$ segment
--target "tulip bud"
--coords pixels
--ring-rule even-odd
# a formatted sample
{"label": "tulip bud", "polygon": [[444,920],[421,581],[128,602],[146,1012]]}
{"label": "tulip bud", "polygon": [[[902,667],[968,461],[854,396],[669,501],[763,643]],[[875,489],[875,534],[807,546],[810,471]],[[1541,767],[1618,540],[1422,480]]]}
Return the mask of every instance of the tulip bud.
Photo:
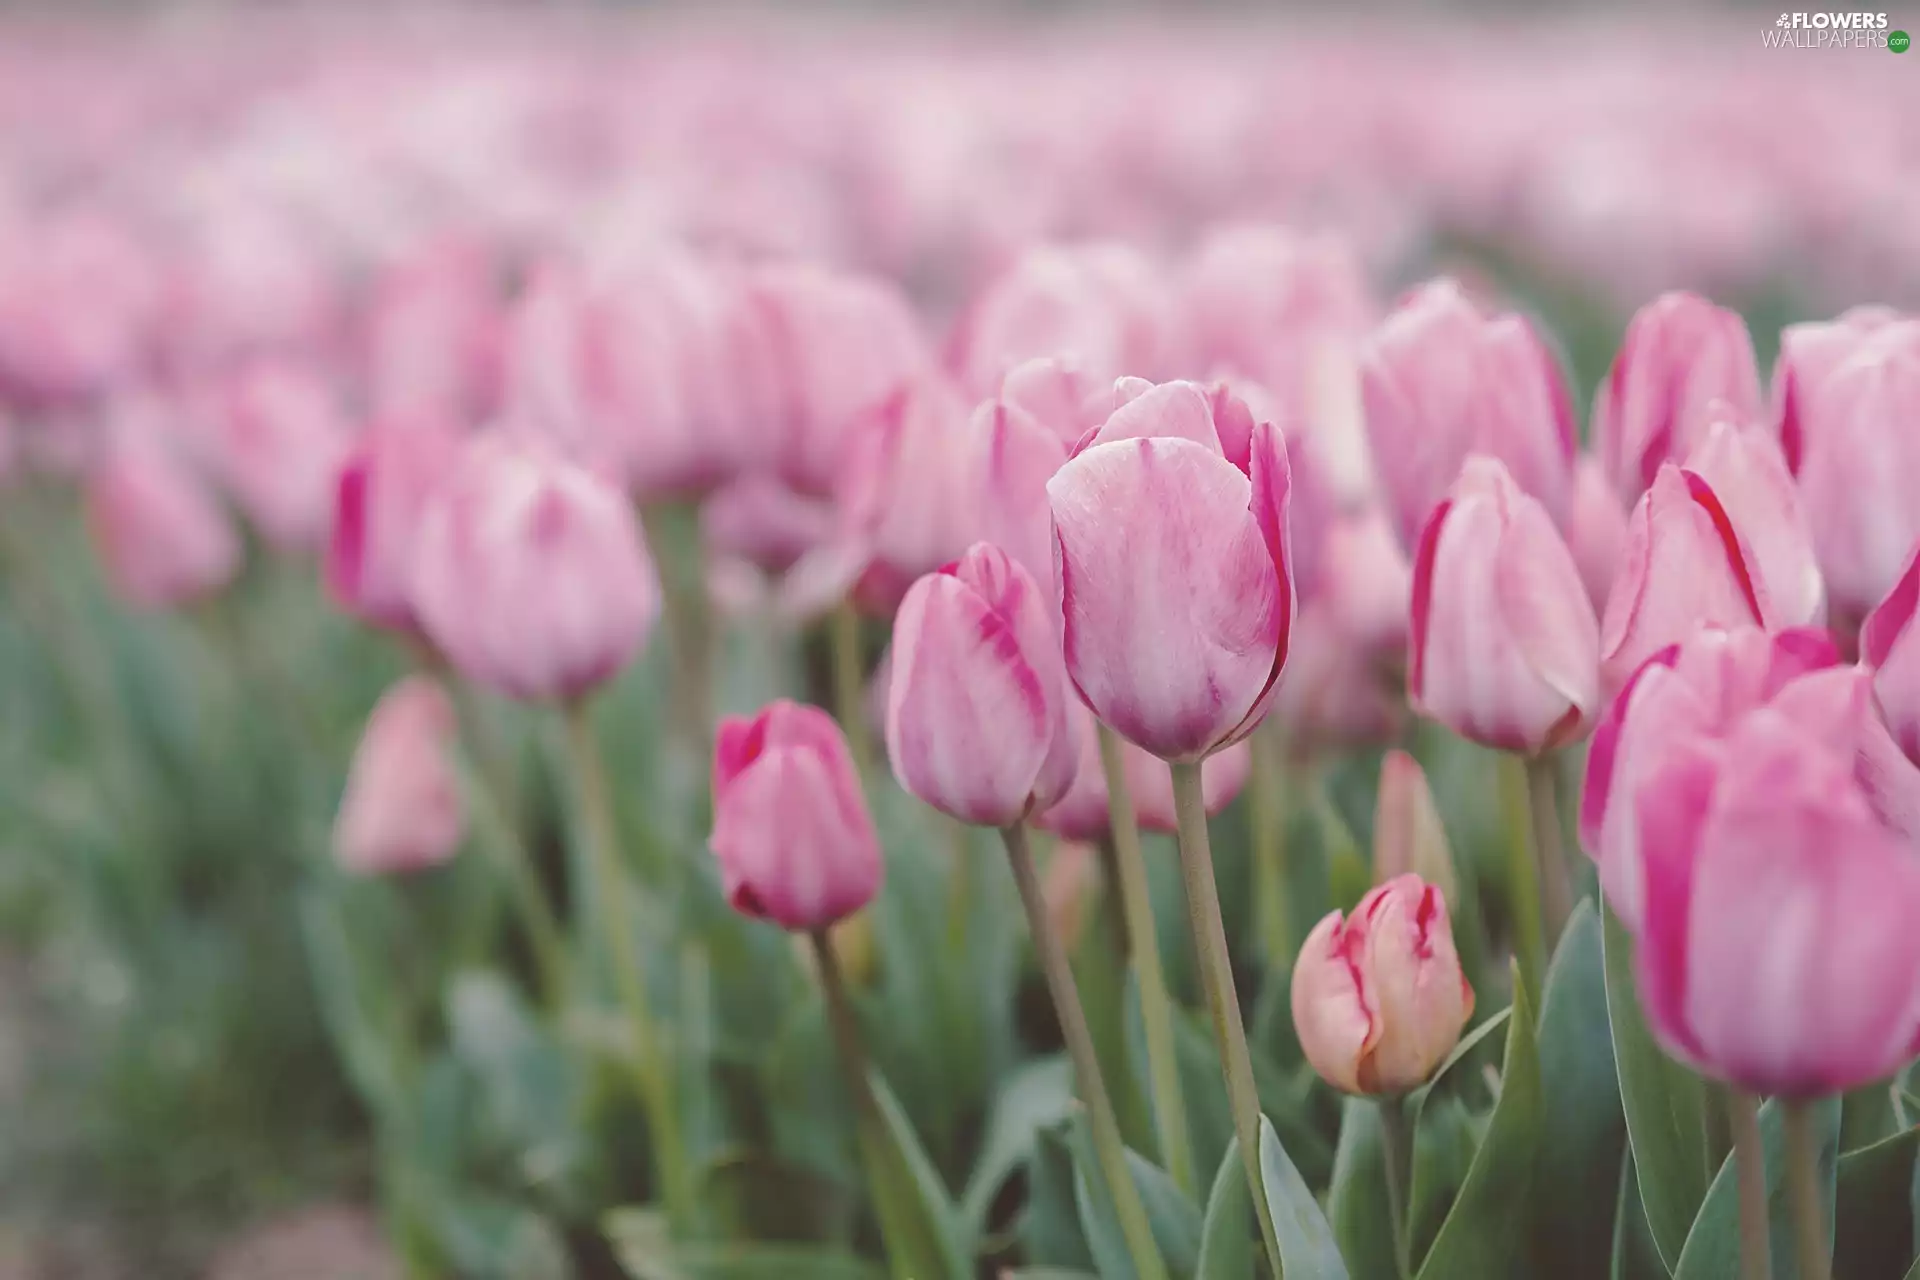
{"label": "tulip bud", "polygon": [[846,740],[833,720],[819,709],[783,700],[769,705],[752,718],[728,717],[718,726],[713,771],[714,830],[708,843],[721,868],[725,893],[736,910],[795,931],[821,929],[859,910],[873,898],[884,876],[880,847]]}
{"label": "tulip bud", "polygon": [[[1072,841],[1097,841],[1110,833],[1109,797],[1098,739],[1098,726],[1091,713],[1076,702],[1068,711],[1072,734],[1078,748],[1078,763],[1072,786],[1057,802],[1034,819],[1034,825]],[[1178,831],[1170,765],[1137,746],[1121,742],[1122,766],[1137,825],[1142,829],[1172,834]],[[1242,791],[1251,774],[1251,746],[1243,740],[1206,758],[1201,765],[1203,804],[1207,815],[1216,816]]]}
{"label": "tulip bud", "polygon": [[464,798],[451,756],[457,737],[457,717],[442,687],[425,676],[403,678],[383,695],[369,719],[352,762],[333,833],[334,856],[344,869],[365,875],[412,872],[444,863],[458,850],[465,831]]}
{"label": "tulip bud", "polygon": [[276,546],[297,551],[320,546],[328,538],[339,472],[351,446],[342,410],[330,388],[314,372],[292,364],[262,364],[237,375],[227,385],[216,415],[213,463],[252,523]]}
{"label": "tulip bud", "polygon": [[466,426],[491,420],[498,408],[504,335],[504,308],[493,263],[479,246],[459,239],[433,242],[389,270],[378,283],[364,322],[367,380],[374,414],[381,420],[421,418]]}
{"label": "tulip bud", "polygon": [[1806,416],[1809,395],[1858,352],[1877,347],[1876,337],[1902,320],[1900,313],[1884,306],[1853,307],[1832,322],[1805,322],[1784,326],[1780,336],[1780,351],[1773,370],[1772,397],[1775,423],[1788,466],[1797,473],[1804,459]]}
{"label": "tulip bud", "polygon": [[1403,875],[1371,890],[1345,921],[1337,910],[1321,920],[1304,943],[1293,971],[1291,993],[1294,1023],[1305,1057],[1323,1079],[1346,1093],[1395,1096],[1424,1084],[1454,1047],[1474,1008],[1474,994],[1461,969],[1442,892],[1413,875]]}
{"label": "tulip bud", "polygon": [[1534,754],[1554,749],[1583,736],[1599,708],[1597,623],[1571,554],[1540,503],[1520,490],[1497,460],[1477,456],[1468,460],[1450,497],[1434,512],[1420,541],[1412,588],[1408,692],[1415,709],[1474,741],[1503,750]]}
{"label": "tulip bud", "polygon": [[463,675],[498,691],[522,699],[576,699],[620,670],[643,642],[661,610],[659,583],[628,503],[612,485],[533,442],[492,435],[470,441],[445,483],[434,492],[420,517],[412,563],[412,596],[423,630]]}
{"label": "tulip bud", "polygon": [[1040,583],[1049,602],[1053,596],[1052,520],[1046,484],[1066,461],[1068,448],[1053,431],[1023,409],[1002,399],[985,401],[978,407],[967,429],[968,483],[978,491],[974,512],[981,539],[999,545]]}
{"label": "tulip bud", "polygon": [[1881,712],[1898,746],[1909,758],[1920,764],[1920,629],[1914,626],[1916,612],[1920,607],[1920,543],[1890,592],[1867,617],[1860,632],[1860,660],[1872,670],[1875,692]]}
{"label": "tulip bud", "polygon": [[1557,362],[1529,321],[1515,314],[1484,318],[1456,282],[1442,278],[1415,291],[1380,327],[1363,352],[1361,370],[1366,422],[1376,471],[1402,544],[1412,547],[1434,507],[1444,499],[1469,454],[1499,458],[1521,489],[1535,498],[1556,524],[1567,516],[1576,440],[1570,401]]}
{"label": "tulip bud", "polygon": [[1758,421],[1762,408],[1757,368],[1747,328],[1739,315],[1688,292],[1670,292],[1641,308],[1630,322],[1622,347],[1596,397],[1591,428],[1595,451],[1624,501],[1631,501],[1651,486],[1662,464],[1688,457],[1713,419],[1730,414],[1736,421]]}
{"label": "tulip bud", "polygon": [[1136,249],[1118,242],[1038,248],[1023,256],[979,293],[958,326],[952,364],[962,385],[980,396],[994,393],[1010,369],[1035,357],[1065,356],[1104,381],[1123,375],[1153,375],[1165,361],[1169,340],[1166,291],[1153,264]]}
{"label": "tulip bud", "polygon": [[1065,450],[1071,450],[1086,433],[1097,428],[1106,416],[1104,406],[1111,394],[1110,384],[1097,379],[1069,357],[1049,356],[1028,360],[1009,369],[1000,387],[1000,401],[1009,408],[1024,411],[1054,434]]}
{"label": "tulip bud", "polygon": [[1748,1091],[1800,1098],[1837,1093],[1892,1075],[1920,1049],[1920,865],[1905,841],[1880,823],[1855,776],[1855,759],[1815,738],[1775,707],[1762,707],[1719,743],[1684,743],[1635,796],[1646,903],[1635,958],[1642,1004],[1655,1037],[1668,1052]]}
{"label": "tulip bud", "polygon": [[161,443],[124,437],[93,465],[86,479],[86,515],[97,555],[114,589],[126,602],[141,608],[166,608],[215,592],[232,580],[241,569],[242,547],[230,519],[195,475]]}
{"label": "tulip bud", "polygon": [[1376,805],[1373,845],[1374,876],[1376,884],[1383,884],[1410,873],[1439,889],[1443,897],[1458,900],[1458,886],[1451,849],[1428,780],[1417,760],[1407,752],[1395,749],[1384,756]]}
{"label": "tulip bud", "polygon": [[1576,461],[1570,512],[1565,530],[1567,542],[1596,613],[1603,611],[1612,586],[1624,560],[1629,524],[1628,513],[1594,456],[1584,454]]}
{"label": "tulip bud", "polygon": [[1607,690],[1618,690],[1646,659],[1667,646],[1684,640],[1701,626],[1731,627],[1770,624],[1770,614],[1760,593],[1762,579],[1750,552],[1712,486],[1697,474],[1668,463],[1631,513],[1626,554],[1601,618],[1601,683]]}
{"label": "tulip bud", "polygon": [[417,627],[410,587],[416,534],[429,496],[444,480],[460,452],[461,438],[430,420],[414,421],[391,419],[374,424],[340,466],[336,482],[329,545],[324,567],[325,584],[333,600],[348,612],[376,625],[409,632]]}
{"label": "tulip bud", "polygon": [[1267,712],[1283,666],[1294,612],[1294,592],[1287,541],[1288,465],[1281,432],[1269,422],[1255,423],[1246,441],[1228,440],[1216,425],[1209,396],[1190,382],[1148,387],[1119,407],[1049,482],[1067,669],[1087,706],[1123,736],[1166,760],[1195,761],[1248,735]]}
{"label": "tulip bud", "polygon": [[951,816],[978,825],[1008,827],[1053,804],[1068,791],[1079,759],[1067,718],[1069,700],[1053,627],[1033,577],[998,548],[981,542],[954,564],[918,580],[908,592],[896,618],[886,736],[894,772],[904,789]]}
{"label": "tulip bud", "polygon": [[1769,625],[1777,627],[1816,624],[1825,618],[1825,592],[1804,513],[1777,440],[1764,428],[1720,419],[1709,424],[1684,466],[1711,486],[1748,551],[1758,591],[1769,612]]}

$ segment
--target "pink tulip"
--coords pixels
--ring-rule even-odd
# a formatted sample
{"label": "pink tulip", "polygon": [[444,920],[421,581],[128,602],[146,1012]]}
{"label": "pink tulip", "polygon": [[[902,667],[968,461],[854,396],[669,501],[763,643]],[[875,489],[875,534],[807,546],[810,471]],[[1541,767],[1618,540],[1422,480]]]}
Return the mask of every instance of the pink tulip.
{"label": "pink tulip", "polygon": [[390,269],[378,283],[364,323],[365,355],[372,410],[379,419],[425,418],[469,427],[492,420],[498,406],[505,318],[495,267],[477,243],[448,239],[431,243]]}
{"label": "pink tulip", "polygon": [[1067,728],[1068,693],[1049,609],[1032,575],[996,546],[979,542],[958,561],[915,582],[895,618],[886,736],[893,770],[904,789],[951,816],[976,825],[1009,827],[1057,802],[1070,788],[1078,762],[1077,746]]}
{"label": "pink tulip", "polygon": [[1751,341],[1740,315],[1687,292],[1670,292],[1641,308],[1630,322],[1622,347],[1595,400],[1592,424],[1594,448],[1624,501],[1631,501],[1652,485],[1663,463],[1688,458],[1711,422],[1722,415],[1744,422],[1761,418],[1761,394]]}
{"label": "pink tulip", "polygon": [[1920,483],[1920,321],[1907,320],[1853,333],[1854,349],[1822,378],[1803,338],[1798,350],[1800,368],[1789,375],[1800,459],[1796,477],[1819,560],[1838,612],[1847,620],[1859,617],[1893,586],[1914,539],[1920,536],[1920,509],[1911,499]]}
{"label": "pink tulip", "polygon": [[1008,369],[999,391],[1000,402],[1010,408],[1023,411],[1055,434],[1065,450],[1071,450],[1084,435],[1100,426],[1111,406],[1111,383],[1098,380],[1082,366],[1068,357],[1048,356],[1029,360]]}
{"label": "pink tulip", "polygon": [[459,848],[466,828],[462,789],[452,759],[458,731],[455,710],[441,686],[427,677],[413,676],[392,685],[376,705],[355,753],[333,832],[333,854],[342,867],[358,874],[391,874],[417,871],[446,862]]}
{"label": "pink tulip", "polygon": [[1825,590],[1801,503],[1777,441],[1765,428],[1722,420],[1711,423],[1685,464],[1688,471],[1701,477],[1714,491],[1749,550],[1759,590],[1773,626],[1816,624],[1825,618]]}
{"label": "pink tulip", "polygon": [[1406,634],[1403,609],[1399,652],[1391,662],[1356,641],[1324,601],[1314,601],[1303,607],[1292,629],[1287,664],[1270,713],[1294,751],[1309,756],[1322,751],[1340,751],[1393,741],[1401,735],[1408,706],[1396,667],[1404,662]]}
{"label": "pink tulip", "polygon": [[1576,444],[1570,402],[1557,362],[1529,321],[1515,313],[1485,318],[1453,280],[1440,279],[1415,290],[1377,330],[1363,352],[1361,370],[1366,423],[1376,471],[1402,543],[1411,548],[1435,506],[1443,500],[1469,454],[1498,457],[1521,488],[1540,502],[1555,524],[1567,518]]}
{"label": "pink tulip", "polygon": [[979,537],[1002,547],[1041,584],[1050,600],[1053,593],[1052,520],[1046,485],[1067,459],[1069,446],[1062,444],[1058,435],[1032,414],[1003,398],[982,402],[967,427],[968,485],[977,488],[976,515]]}
{"label": "pink tulip", "polygon": [[1416,759],[1403,750],[1388,751],[1383,759],[1376,804],[1373,840],[1373,867],[1375,882],[1381,885],[1409,873],[1438,888],[1443,896],[1459,894],[1453,856],[1427,777]]}
{"label": "pink tulip", "polygon": [[865,906],[878,891],[884,872],[880,847],[847,744],[838,726],[821,710],[783,700],[769,705],[753,718],[727,717],[718,726],[713,771],[714,828],[709,844],[721,868],[726,895],[736,910],[798,932],[824,928]]}
{"label": "pink tulip", "polygon": [[162,279],[151,252],[118,224],[93,215],[75,214],[9,226],[0,232],[0,395],[21,408],[42,412],[91,403],[152,371],[156,330],[163,303]]}
{"label": "pink tulip", "polygon": [[1804,322],[1784,326],[1780,336],[1780,351],[1774,367],[1771,394],[1775,423],[1790,468],[1797,472],[1803,461],[1808,397],[1833,373],[1859,352],[1878,347],[1877,335],[1902,322],[1901,313],[1881,306],[1858,306],[1827,322]]}
{"label": "pink tulip", "polygon": [[1613,583],[1624,560],[1629,532],[1629,513],[1593,455],[1584,454],[1576,461],[1569,517],[1565,529],[1566,540],[1596,612],[1603,611]]}
{"label": "pink tulip", "polygon": [[243,549],[230,519],[198,477],[171,453],[164,443],[125,432],[90,469],[85,479],[86,514],[95,549],[113,589],[128,603],[148,610],[172,607],[219,591],[239,573]]}
{"label": "pink tulip", "polygon": [[699,505],[703,544],[717,555],[736,557],[768,573],[783,574],[810,551],[825,544],[833,531],[834,513],[830,503],[795,492],[774,473],[742,475],[713,492]]}
{"label": "pink tulip", "polygon": [[[1076,703],[1070,710],[1071,732],[1078,749],[1078,766],[1070,789],[1051,807],[1033,819],[1036,826],[1070,840],[1098,840],[1110,833],[1109,796],[1098,743],[1097,724],[1090,712]],[[1178,832],[1170,765],[1135,745],[1122,742],[1122,765],[1139,828],[1171,834]],[[1243,740],[1206,758],[1201,767],[1204,811],[1210,816],[1219,814],[1244,788],[1251,774],[1251,746]]]}
{"label": "pink tulip", "polygon": [[193,242],[173,273],[162,340],[170,368],[179,374],[216,371],[238,361],[276,355],[316,357],[330,351],[341,329],[343,306],[339,275],[313,242],[282,217],[251,209],[237,208],[216,212],[193,230]]}
{"label": "pink tulip", "polygon": [[1860,632],[1860,660],[1873,671],[1874,688],[1881,712],[1899,747],[1911,759],[1920,764],[1920,629],[1914,626],[1916,610],[1920,608],[1920,544],[1916,545],[1894,587],[1866,618]]}
{"label": "pink tulip", "polygon": [[589,359],[588,322],[591,293],[584,273],[570,264],[555,262],[538,266],[507,315],[502,341],[501,423],[520,433],[540,435],[571,460],[616,472],[621,461],[619,446],[596,418],[589,400]]}
{"label": "pink tulip", "polygon": [[272,543],[286,550],[305,551],[327,543],[340,471],[352,445],[342,408],[332,388],[314,371],[297,363],[259,363],[232,376],[224,386],[213,414],[214,443],[211,463],[249,519]]}
{"label": "pink tulip", "polygon": [[1104,381],[1124,375],[1153,376],[1166,364],[1169,336],[1167,292],[1154,264],[1131,246],[1112,242],[1039,248],[1029,252],[993,281],[973,300],[956,333],[952,365],[961,384],[981,395],[991,394],[1011,369],[1035,357],[1064,356]]}
{"label": "pink tulip", "polygon": [[1773,705],[1751,712],[1726,738],[1683,743],[1635,795],[1647,903],[1635,957],[1642,1002],[1655,1036],[1670,1053],[1752,1092],[1798,1097],[1835,1093],[1890,1076],[1920,1048],[1920,864],[1907,844],[1880,823],[1856,780],[1852,756],[1835,751]]}
{"label": "pink tulip", "polygon": [[1135,397],[1119,407],[1048,484],[1067,670],[1084,701],[1121,735],[1166,760],[1195,761],[1250,734],[1269,708],[1284,663],[1295,608],[1287,541],[1288,466],[1279,428],[1261,421],[1242,437],[1216,418],[1207,392],[1191,382],[1129,387]]}
{"label": "pink tulip", "polygon": [[1320,921],[1302,947],[1292,974],[1291,1001],[1296,1032],[1306,1058],[1323,1080],[1350,1094],[1395,1096],[1424,1084],[1456,1044],[1474,1008],[1474,994],[1463,973],[1455,948],[1445,898],[1439,890],[1409,873],[1372,889],[1344,921],[1337,910]]}
{"label": "pink tulip", "polygon": [[[1748,712],[1793,690],[1792,703],[1822,709],[1808,716],[1809,724],[1842,725],[1840,739],[1859,730],[1846,728],[1859,693],[1853,678],[1835,667],[1839,656],[1827,634],[1812,628],[1790,629],[1771,636],[1752,626],[1699,628],[1681,642],[1661,649],[1633,674],[1597,725],[1589,755],[1580,812],[1581,841],[1598,866],[1609,901],[1630,928],[1637,928],[1643,912],[1644,891],[1633,797],[1647,780],[1658,774],[1674,742],[1692,735],[1724,735]],[[1809,685],[1805,680],[1818,671],[1832,674]]]}
{"label": "pink tulip", "polygon": [[619,672],[643,642],[660,613],[660,586],[628,503],[613,485],[537,443],[488,434],[470,441],[445,482],[433,491],[419,519],[411,565],[411,596],[424,632],[466,678],[514,697],[532,700],[574,700]]}
{"label": "pink tulip", "polygon": [[1701,626],[1784,625],[1761,594],[1763,581],[1749,544],[1743,540],[1714,489],[1699,475],[1670,463],[1663,467],[1631,515],[1626,557],[1606,603],[1601,626],[1602,684],[1609,690],[1619,689],[1647,658],[1667,646],[1683,641]]}
{"label": "pink tulip", "polygon": [[1541,503],[1520,490],[1499,461],[1477,455],[1468,460],[1450,496],[1433,513],[1420,540],[1412,587],[1408,693],[1414,708],[1469,739],[1499,749],[1533,754],[1556,749],[1583,736],[1599,708],[1599,632],[1594,612],[1571,555]]}
{"label": "pink tulip", "polygon": [[461,450],[460,437],[428,420],[387,419],[373,425],[339,467],[324,574],[329,594],[342,608],[375,625],[403,631],[417,630],[411,580],[416,534],[429,496],[443,481]]}

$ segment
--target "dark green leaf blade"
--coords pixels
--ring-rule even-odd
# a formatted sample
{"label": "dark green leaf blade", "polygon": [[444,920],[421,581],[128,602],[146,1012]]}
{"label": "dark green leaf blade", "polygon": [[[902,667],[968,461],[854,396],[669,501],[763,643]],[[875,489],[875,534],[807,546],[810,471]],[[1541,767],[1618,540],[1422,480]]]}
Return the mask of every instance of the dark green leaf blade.
{"label": "dark green leaf blade", "polygon": [[1261,1172],[1265,1194],[1282,1256],[1281,1262],[1287,1275],[1325,1280],[1348,1280],[1349,1275],[1328,1221],[1280,1141],[1271,1123],[1263,1117],[1261,1127]]}

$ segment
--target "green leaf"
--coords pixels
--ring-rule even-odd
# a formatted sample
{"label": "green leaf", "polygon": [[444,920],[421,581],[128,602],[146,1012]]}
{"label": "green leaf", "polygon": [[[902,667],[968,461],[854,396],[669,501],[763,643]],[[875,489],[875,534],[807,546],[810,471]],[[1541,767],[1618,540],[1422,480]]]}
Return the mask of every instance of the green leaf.
{"label": "green leaf", "polygon": [[1834,1267],[1836,1276],[1871,1276],[1890,1273],[1889,1261],[1907,1258],[1915,1249],[1915,1224],[1912,1197],[1914,1184],[1916,1152],[1920,1152],[1920,1129],[1909,1129],[1867,1147],[1843,1153],[1838,1163]]}
{"label": "green leaf", "polygon": [[[1722,1163],[1690,1231],[1674,1274],[1674,1280],[1735,1280],[1740,1275],[1738,1183],[1736,1162],[1731,1156]],[[1761,1106],[1759,1120],[1766,1167],[1773,1275],[1797,1276],[1794,1229],[1787,1186],[1782,1107],[1776,1100]],[[1820,1137],[1820,1165],[1826,1202],[1825,1221],[1832,1224],[1841,1110],[1839,1098],[1828,1098],[1814,1104],[1816,1130]],[[1838,1270],[1834,1274],[1852,1279],[1860,1273]]]}
{"label": "green leaf", "polygon": [[862,1258],[822,1247],[744,1243],[702,1244],[672,1241],[663,1213],[649,1208],[625,1208],[609,1211],[601,1222],[622,1269],[634,1280],[884,1280],[884,1272]]}
{"label": "green leaf", "polygon": [[520,1175],[529,1185],[550,1184],[574,1168],[581,1158],[578,1117],[581,1083],[572,1062],[530,1017],[514,989],[496,973],[468,971],[448,984],[446,1016],[455,1055],[480,1084],[482,1113],[486,1126],[510,1145]]}
{"label": "green leaf", "polygon": [[1615,1211],[1609,1280],[1669,1280],[1670,1274],[1652,1239],[1637,1180],[1631,1150],[1623,1156],[1617,1193],[1614,1198]]}
{"label": "green leaf", "polygon": [[869,1075],[880,1124],[875,1144],[882,1169],[870,1171],[870,1190],[897,1271],[904,1280],[966,1280],[973,1275],[971,1237],[962,1231],[956,1209],[901,1108],[877,1069]]}
{"label": "green leaf", "polygon": [[1481,1132],[1461,1098],[1450,1092],[1423,1105],[1413,1143],[1409,1207],[1410,1257],[1425,1257],[1464,1185],[1481,1140]]}
{"label": "green leaf", "polygon": [[1263,1115],[1261,1129],[1261,1172],[1267,1204],[1278,1240],[1282,1265],[1287,1275],[1325,1280],[1347,1280],[1349,1274],[1327,1219],[1282,1144],[1271,1123]]}
{"label": "green leaf", "polygon": [[1213,1181],[1203,1221],[1201,1246],[1193,1280],[1254,1280],[1254,1260],[1252,1204],[1238,1144],[1236,1140],[1230,1142]]}
{"label": "green leaf", "polygon": [[1070,1269],[1050,1267],[1038,1267],[1007,1270],[1000,1273],[1004,1280],[1101,1280],[1094,1273]]}
{"label": "green leaf", "polygon": [[1568,922],[1549,969],[1540,1025],[1541,1072],[1545,1090],[1544,1128],[1536,1166],[1532,1240],[1534,1271],[1557,1280],[1605,1280],[1613,1231],[1608,1215],[1594,1212],[1594,1206],[1608,1203],[1617,1191],[1620,1164],[1626,1141],[1625,1122],[1609,1029],[1601,922],[1591,902],[1583,899]]}
{"label": "green leaf", "polygon": [[1399,1280],[1387,1199],[1383,1148],[1378,1109],[1372,1098],[1346,1097],[1327,1208],[1338,1243],[1356,1280]]}
{"label": "green leaf", "polygon": [[[1085,1115],[1077,1115],[1069,1124],[1069,1142],[1076,1159],[1075,1196],[1082,1227],[1099,1273],[1110,1280],[1124,1280],[1137,1274],[1106,1183],[1101,1174]],[[1201,1213],[1164,1172],[1129,1149],[1125,1152],[1129,1173],[1139,1193],[1155,1243],[1169,1267],[1177,1273],[1190,1274],[1198,1258],[1202,1231]]]}
{"label": "green leaf", "polygon": [[434,1197],[433,1228],[437,1240],[458,1274],[478,1280],[569,1280],[574,1274],[563,1240],[547,1219],[511,1201],[474,1192]]}
{"label": "green leaf", "polygon": [[1036,1132],[1067,1117],[1073,1110],[1073,1082],[1071,1062],[1063,1055],[1055,1055],[1027,1062],[1006,1078],[997,1094],[961,1204],[961,1219],[974,1236],[983,1233],[992,1202],[1009,1176],[1030,1157]]}
{"label": "green leaf", "polygon": [[1517,1274],[1516,1265],[1525,1254],[1524,1228],[1532,1189],[1534,1156],[1544,1123],[1544,1099],[1532,1008],[1516,971],[1512,1012],[1509,1018],[1499,1097],[1462,1189],[1423,1262],[1418,1264],[1418,1280],[1493,1280]]}
{"label": "green leaf", "polygon": [[1666,1056],[1655,1042],[1640,1010],[1632,972],[1630,938],[1610,907],[1604,909],[1603,945],[1607,1003],[1625,1119],[1647,1221],[1660,1255],[1669,1268],[1676,1267],[1689,1230],[1707,1193],[1710,1177],[1705,1089],[1698,1077]]}
{"label": "green leaf", "polygon": [[1093,1259],[1079,1225],[1079,1214],[1075,1198],[1075,1176],[1073,1155],[1067,1139],[1067,1121],[1040,1130],[1035,1136],[1033,1154],[1029,1164],[1029,1198],[1021,1232],[1027,1258],[1034,1263],[1070,1268],[1092,1269]]}

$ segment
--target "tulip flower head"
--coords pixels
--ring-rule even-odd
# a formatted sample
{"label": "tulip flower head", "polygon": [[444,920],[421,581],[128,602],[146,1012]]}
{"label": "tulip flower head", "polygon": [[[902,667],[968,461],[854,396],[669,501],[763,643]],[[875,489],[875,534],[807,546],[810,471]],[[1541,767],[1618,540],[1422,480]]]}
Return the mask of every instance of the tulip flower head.
{"label": "tulip flower head", "polygon": [[1916,546],[1894,587],[1865,620],[1860,636],[1861,661],[1873,671],[1874,686],[1879,708],[1896,742],[1909,759],[1920,764],[1920,629],[1915,626],[1916,612],[1920,612],[1920,543]]}
{"label": "tulip flower head", "polygon": [[324,576],[329,595],[342,608],[372,624],[406,632],[417,630],[411,579],[416,534],[429,497],[455,465],[462,438],[428,420],[388,419],[371,426],[340,465],[336,482]]}
{"label": "tulip flower head", "polygon": [[1597,614],[1603,611],[1613,583],[1625,558],[1630,515],[1593,456],[1584,454],[1576,462],[1570,511],[1565,537]]}
{"label": "tulip flower head", "polygon": [[1474,994],[1461,969],[1442,892],[1409,873],[1372,889],[1346,919],[1336,910],[1321,920],[1305,941],[1292,973],[1291,1003],[1296,1032],[1308,1062],[1327,1083],[1349,1094],[1398,1096],[1426,1082],[1457,1043],[1474,1007]]}
{"label": "tulip flower head", "polygon": [[231,520],[204,483],[162,443],[130,436],[115,444],[92,465],[85,482],[87,520],[97,555],[115,592],[132,606],[150,609],[169,608],[217,591],[238,575],[243,559],[241,543]]}
{"label": "tulip flower head", "polygon": [[714,829],[708,843],[721,869],[726,896],[736,910],[798,932],[822,929],[864,907],[878,891],[884,874],[881,851],[849,748],[837,724],[821,710],[782,699],[750,718],[728,717],[718,726],[713,769]]}
{"label": "tulip flower head", "polygon": [[1166,760],[1194,761],[1246,737],[1266,714],[1285,662],[1295,603],[1286,525],[1290,476],[1280,429],[1259,421],[1243,436],[1217,420],[1207,391],[1190,383],[1147,384],[1129,380],[1118,393],[1128,397],[1048,483],[1067,669],[1084,702],[1122,736]]}
{"label": "tulip flower head", "polygon": [[1449,498],[1434,510],[1419,544],[1412,588],[1408,693],[1415,708],[1466,738],[1499,749],[1535,755],[1581,738],[1599,709],[1599,633],[1593,610],[1572,557],[1542,505],[1518,487],[1498,460],[1477,456],[1468,460]]}
{"label": "tulip flower head", "polygon": [[456,712],[443,689],[428,677],[416,676],[398,682],[383,695],[369,719],[352,762],[333,833],[333,854],[343,868],[361,874],[410,873],[443,863],[457,852],[465,831],[464,799],[451,756],[457,734]]}

